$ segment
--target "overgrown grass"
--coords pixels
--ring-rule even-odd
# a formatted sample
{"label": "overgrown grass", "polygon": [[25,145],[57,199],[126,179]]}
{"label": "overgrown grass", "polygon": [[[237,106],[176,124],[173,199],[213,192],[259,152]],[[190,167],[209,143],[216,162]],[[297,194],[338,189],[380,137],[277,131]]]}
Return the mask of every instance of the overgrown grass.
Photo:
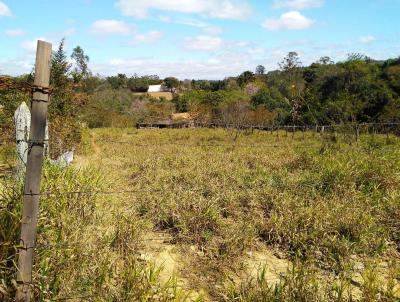
{"label": "overgrown grass", "polygon": [[145,131],[108,129],[95,131],[96,143],[106,158],[101,163],[116,179],[116,185],[121,182],[130,189],[138,189],[133,206],[142,219],[152,222],[154,230],[167,231],[190,257],[190,264],[199,274],[194,284],[204,287],[215,297],[215,283],[224,284],[226,275],[240,269],[245,252],[259,247],[260,241],[266,248],[277,248],[285,253],[288,259],[310,263],[319,271],[339,276],[350,263],[371,259],[398,259],[398,226],[394,218],[399,212],[399,177],[400,159],[397,139],[394,144],[387,144],[384,137],[375,137],[373,142],[367,136],[359,143],[346,144],[339,138],[322,140],[309,134],[295,134],[294,138],[266,133],[243,134],[234,142],[234,135],[222,130],[153,130]]}
{"label": "overgrown grass", "polygon": [[[33,278],[35,301],[51,301],[68,298],[77,301],[87,300],[92,301],[183,301],[186,296],[178,289],[174,278],[162,285],[159,280],[160,268],[140,260],[138,252],[141,242],[141,233],[144,228],[139,221],[131,221],[128,213],[124,213],[110,204],[110,200],[102,198],[94,194],[64,194],[64,192],[87,192],[101,190],[105,182],[99,171],[91,168],[79,170],[72,168],[65,169],[55,166],[45,165],[41,191],[55,194],[42,196],[38,230],[38,235]],[[2,301],[13,301],[15,286],[17,249],[22,198],[21,193],[22,185],[10,180],[3,182],[0,192],[0,221],[1,227],[0,244],[0,297]]]}
{"label": "overgrown grass", "polygon": [[[207,292],[204,301],[394,301],[400,276],[399,265],[400,228],[398,222],[400,215],[400,153],[398,137],[362,137],[360,142],[345,143],[340,137],[322,139],[309,133],[285,136],[284,132],[272,135],[265,132],[241,133],[238,139],[233,131],[200,129],[156,130],[114,129],[107,128],[85,132],[78,166],[90,164],[91,168],[61,170],[53,167],[46,167],[43,191],[129,190],[135,193],[107,196],[77,195],[47,196],[42,202],[38,243],[47,246],[68,242],[77,244],[63,248],[38,250],[35,280],[43,299],[76,295],[95,295],[99,301],[179,301],[187,298],[174,279],[164,285],[159,282],[159,270],[140,260],[141,251],[147,244],[143,239],[148,232],[169,233],[172,244],[177,247],[183,264],[180,273],[191,289]],[[261,267],[259,276],[242,277],[249,251],[278,250],[280,255],[292,264],[277,284],[268,281]],[[1,219],[14,225],[18,215],[18,207],[12,206]],[[15,205],[20,203],[20,196],[13,193],[5,199]],[[10,244],[6,254],[14,259]],[[9,236],[8,242],[15,242],[16,237]],[[12,287],[9,273],[7,287]]]}
{"label": "overgrown grass", "polygon": [[384,282],[380,279],[378,270],[372,266],[368,267],[360,277],[362,284],[355,286],[352,278],[352,274],[350,270],[344,270],[339,274],[333,278],[325,275],[323,279],[319,272],[311,263],[307,262],[295,261],[291,269],[289,269],[285,275],[281,277],[279,283],[270,283],[266,277],[266,272],[265,267],[261,269],[257,277],[246,280],[239,285],[231,283],[226,286],[220,294],[220,299],[224,301],[238,301],[242,302],[259,301],[267,302],[271,301],[278,302],[296,302],[300,301],[304,302],[353,301],[366,301],[370,302],[379,301],[383,302],[398,301],[398,296],[395,295],[396,289],[394,288],[396,281],[396,275],[390,275]]}

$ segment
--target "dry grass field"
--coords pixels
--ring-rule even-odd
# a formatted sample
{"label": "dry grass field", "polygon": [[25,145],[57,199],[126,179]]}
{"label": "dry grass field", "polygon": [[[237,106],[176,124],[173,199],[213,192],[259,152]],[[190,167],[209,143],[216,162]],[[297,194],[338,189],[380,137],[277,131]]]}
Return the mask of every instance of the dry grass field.
{"label": "dry grass field", "polygon": [[134,95],[148,95],[152,97],[157,98],[159,99],[164,98],[168,101],[171,101],[173,98],[173,94],[170,92],[152,92],[150,93],[134,93]]}
{"label": "dry grass field", "polygon": [[[113,129],[88,130],[73,167],[66,169],[46,166],[42,191],[55,193],[43,196],[42,200],[35,273],[36,292],[39,302],[68,298],[73,301],[340,301],[396,301],[399,296],[400,260],[399,255],[400,233],[399,219],[400,215],[400,140],[395,137],[365,136],[358,142],[346,143],[340,138],[322,138],[312,133],[289,135],[264,132],[242,133],[236,141],[234,131],[201,129],[157,130]],[[12,245],[16,237],[21,198],[11,181],[4,181],[0,194],[1,206],[0,223],[4,227],[0,239],[9,243],[0,249],[2,292],[12,292],[12,277],[15,272],[10,262],[14,257]]]}

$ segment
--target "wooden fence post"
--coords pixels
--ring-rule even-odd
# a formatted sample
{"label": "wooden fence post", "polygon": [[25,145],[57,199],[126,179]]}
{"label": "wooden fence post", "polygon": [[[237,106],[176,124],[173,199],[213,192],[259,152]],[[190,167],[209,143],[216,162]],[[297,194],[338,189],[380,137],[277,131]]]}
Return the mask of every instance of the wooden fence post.
{"label": "wooden fence post", "polygon": [[27,161],[28,149],[28,144],[30,128],[31,120],[31,114],[29,109],[25,102],[22,102],[21,104],[15,112],[14,116],[14,120],[16,132],[17,159],[16,175],[19,180],[23,180],[22,179],[25,173]]}
{"label": "wooden fence post", "polygon": [[18,265],[16,301],[31,301],[32,297],[32,277],[33,255],[35,246],[37,222],[39,207],[40,187],[43,159],[44,143],[48,104],[49,98],[49,90],[50,66],[52,50],[52,44],[38,40],[35,69],[35,77],[33,90],[32,105],[31,111],[32,113],[30,134],[24,192],[24,199],[21,223],[21,232]]}

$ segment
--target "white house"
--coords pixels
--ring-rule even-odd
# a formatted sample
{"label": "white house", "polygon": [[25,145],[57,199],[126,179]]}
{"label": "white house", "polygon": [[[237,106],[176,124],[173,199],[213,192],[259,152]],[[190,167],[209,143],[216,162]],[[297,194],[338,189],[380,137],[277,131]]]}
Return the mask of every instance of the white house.
{"label": "white house", "polygon": [[149,85],[148,93],[157,92],[163,92],[163,90],[162,85]]}

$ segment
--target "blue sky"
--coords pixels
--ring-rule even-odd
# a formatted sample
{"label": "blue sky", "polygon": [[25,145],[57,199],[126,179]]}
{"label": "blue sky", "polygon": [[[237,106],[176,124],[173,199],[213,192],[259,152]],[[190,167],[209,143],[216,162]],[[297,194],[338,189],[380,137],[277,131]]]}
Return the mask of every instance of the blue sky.
{"label": "blue sky", "polygon": [[118,73],[135,74],[157,74],[162,77],[175,76],[182,78],[201,78],[216,79],[239,74],[245,70],[253,70],[260,63],[270,70],[276,69],[279,61],[290,51],[297,51],[305,65],[317,60],[321,56],[329,56],[336,61],[343,60],[350,52],[360,52],[377,59],[400,56],[400,0],[203,0],[56,0],[0,0],[0,74],[15,75],[30,71],[33,67],[36,39],[43,39],[52,42],[55,50],[62,37],[66,37],[66,49],[69,54],[74,46],[80,45],[90,57],[90,70],[105,76]]}

